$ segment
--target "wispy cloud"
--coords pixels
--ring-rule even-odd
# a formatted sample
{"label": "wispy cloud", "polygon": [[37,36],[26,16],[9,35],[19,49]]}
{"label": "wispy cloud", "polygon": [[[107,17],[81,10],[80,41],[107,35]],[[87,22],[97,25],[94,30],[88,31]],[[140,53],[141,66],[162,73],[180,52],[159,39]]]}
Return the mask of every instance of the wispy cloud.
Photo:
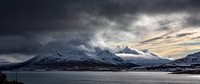
{"label": "wispy cloud", "polygon": [[162,36],[153,38],[140,42],[142,44],[149,42],[150,42],[161,39],[164,37]]}
{"label": "wispy cloud", "polygon": [[175,36],[180,37],[186,37],[184,36],[195,34],[193,33],[181,33],[183,34],[178,34]]}

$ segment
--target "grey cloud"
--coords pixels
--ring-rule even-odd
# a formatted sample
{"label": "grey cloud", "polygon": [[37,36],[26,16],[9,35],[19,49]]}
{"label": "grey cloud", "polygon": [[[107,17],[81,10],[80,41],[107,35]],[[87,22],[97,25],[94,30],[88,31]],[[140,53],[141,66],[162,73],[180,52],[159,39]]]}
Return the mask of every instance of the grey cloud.
{"label": "grey cloud", "polygon": [[191,38],[191,40],[195,40],[200,38],[200,36],[196,36],[198,37]]}
{"label": "grey cloud", "polygon": [[157,40],[164,38],[161,36],[159,37],[152,38],[141,42],[139,42],[143,44],[144,43],[145,43]]}
{"label": "grey cloud", "polygon": [[156,30],[157,31],[165,31],[170,29],[167,27],[163,27]]}
{"label": "grey cloud", "polygon": [[190,26],[195,27],[196,26],[200,26],[200,15],[192,14],[190,17],[186,18],[186,25],[184,26]]}
{"label": "grey cloud", "polygon": [[[195,34],[193,33],[184,33],[178,34],[174,37],[175,36],[169,36],[167,35],[171,34],[175,32],[170,32],[168,33],[167,33],[158,37],[151,38],[147,40],[140,42],[142,44],[154,41],[161,39],[166,39],[180,37],[184,37],[185,36]],[[169,41],[169,43],[170,43],[170,42]],[[172,43],[172,42],[171,41],[171,43]]]}
{"label": "grey cloud", "polygon": [[[52,51],[61,50],[63,49],[64,50],[68,49],[70,52],[70,49],[75,49],[75,47],[80,45],[84,45],[88,47],[90,47],[88,43],[89,40],[90,42],[89,36],[85,35],[82,34],[82,37],[78,36],[74,36],[77,38],[64,39],[66,38],[59,36],[59,38],[58,39],[55,35],[53,38],[57,38],[56,39],[46,43],[45,45],[42,41],[41,41],[30,39],[24,38],[19,36],[5,37],[1,37],[0,40],[0,54],[23,54],[27,56],[31,55],[47,53]],[[79,37],[81,38],[78,38]]]}
{"label": "grey cloud", "polygon": [[183,34],[178,34],[175,36],[180,37],[184,37],[185,36],[195,34],[193,33],[181,33]]}
{"label": "grey cloud", "polygon": [[0,40],[0,54],[5,54],[16,53],[29,54],[33,54],[39,51],[42,47],[42,46],[39,42],[31,40],[29,40],[19,37],[1,37]]}
{"label": "grey cloud", "polygon": [[170,23],[172,21],[166,20],[162,20],[158,22],[160,25],[165,25]]}
{"label": "grey cloud", "polygon": [[[168,36],[171,34],[175,33],[177,31],[171,31],[167,33],[166,33],[163,35],[157,37],[151,38],[147,40],[145,40],[139,43],[141,43],[142,44],[154,41],[161,39],[165,39],[174,38],[173,36]],[[162,29],[162,28],[161,27],[161,29]]]}

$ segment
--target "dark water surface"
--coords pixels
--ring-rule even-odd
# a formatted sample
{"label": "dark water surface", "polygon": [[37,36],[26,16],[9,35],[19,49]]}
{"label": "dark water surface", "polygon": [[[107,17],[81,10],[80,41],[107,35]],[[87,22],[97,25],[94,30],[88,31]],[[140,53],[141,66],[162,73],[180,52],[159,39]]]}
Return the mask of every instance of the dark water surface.
{"label": "dark water surface", "polygon": [[[68,71],[56,71],[38,72],[29,72],[23,71],[25,72],[18,72],[18,80],[24,82],[24,84],[200,84],[200,75],[196,75],[176,74],[168,74],[168,72],[93,72],[87,71],[89,72],[83,71],[84,72]],[[8,77],[9,80],[13,80],[15,72],[9,71],[4,71]]]}

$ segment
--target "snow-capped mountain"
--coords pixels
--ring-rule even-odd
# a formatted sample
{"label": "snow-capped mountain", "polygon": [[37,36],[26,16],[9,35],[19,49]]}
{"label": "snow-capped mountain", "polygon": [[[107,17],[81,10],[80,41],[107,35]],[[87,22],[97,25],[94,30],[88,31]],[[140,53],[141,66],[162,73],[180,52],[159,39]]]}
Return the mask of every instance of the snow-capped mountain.
{"label": "snow-capped mountain", "polygon": [[176,60],[169,63],[168,65],[172,65],[177,66],[175,65],[184,66],[189,66],[193,64],[200,64],[200,52],[197,53],[191,54],[190,54],[183,58],[179,59]]}
{"label": "snow-capped mountain", "polygon": [[15,64],[11,64],[8,66],[0,66],[0,68],[4,69],[21,68],[33,68],[31,69],[39,68],[46,69],[65,68],[73,68],[77,66],[80,67],[88,67],[86,68],[95,67],[132,67],[140,65],[153,65],[158,64],[167,63],[170,61],[168,60],[163,58],[155,54],[151,53],[146,50],[141,50],[133,49],[129,47],[118,47],[115,51],[104,49],[102,49],[97,47],[90,50],[79,50],[75,49],[67,50],[64,49],[55,51],[53,53],[41,54],[27,61],[20,63]]}
{"label": "snow-capped mountain", "polygon": [[80,67],[84,68],[97,67],[130,67],[137,66],[137,65],[129,63],[127,63],[122,59],[114,54],[108,50],[104,50],[99,48],[94,48],[94,51],[75,50],[68,51],[66,52],[60,51],[56,51],[52,53],[48,54],[43,54],[39,56],[37,56],[25,62],[20,63],[16,64],[12,64],[9,66],[0,66],[0,69],[4,69],[21,68],[30,68],[34,69],[38,68],[47,69],[69,68]]}
{"label": "snow-capped mountain", "polygon": [[[101,65],[105,64],[103,65],[122,65],[124,61],[120,58],[116,56],[112,53],[107,50],[102,50],[98,48],[95,48],[95,52],[91,52],[81,51],[72,50],[72,51],[68,53],[64,53],[60,52],[57,51],[51,54],[49,54],[45,56],[38,56],[34,58],[35,60],[31,63],[32,67],[34,65],[42,65],[61,64],[59,63],[63,64],[67,64],[71,66],[71,65],[75,65],[76,63],[89,63],[85,65],[91,66],[95,66],[95,64]],[[79,64],[81,65],[83,64]]]}
{"label": "snow-capped mountain", "polygon": [[153,65],[160,64],[169,63],[170,61],[171,60],[165,59],[163,58],[158,55],[151,53],[147,50],[141,50],[133,49],[127,46],[125,47],[118,47],[118,52],[119,53],[115,54],[124,60],[134,64],[143,65]]}

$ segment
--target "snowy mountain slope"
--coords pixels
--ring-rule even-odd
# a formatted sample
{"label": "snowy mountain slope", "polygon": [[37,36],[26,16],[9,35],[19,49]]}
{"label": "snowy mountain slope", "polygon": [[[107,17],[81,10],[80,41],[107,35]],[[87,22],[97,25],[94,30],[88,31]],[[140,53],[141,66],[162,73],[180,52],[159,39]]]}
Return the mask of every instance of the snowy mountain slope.
{"label": "snowy mountain slope", "polygon": [[200,68],[200,52],[192,54],[186,56],[186,57],[172,61],[172,62],[160,65],[152,66],[138,67],[134,67],[131,69],[129,70],[144,70],[159,71],[171,71],[175,72],[178,71],[193,70],[199,70]]}
{"label": "snowy mountain slope", "polygon": [[200,52],[192,54],[190,54],[183,58],[175,60],[167,64],[167,65],[171,65],[176,66],[176,65],[183,66],[189,66],[193,64],[200,64]]}
{"label": "snowy mountain slope", "polygon": [[161,64],[168,63],[171,61],[167,59],[165,59],[163,58],[158,55],[151,53],[146,50],[141,50],[133,49],[129,47],[125,46],[127,47],[118,47],[118,51],[119,50],[117,54],[115,54],[124,60],[130,62],[134,64],[143,65],[152,65]]}

